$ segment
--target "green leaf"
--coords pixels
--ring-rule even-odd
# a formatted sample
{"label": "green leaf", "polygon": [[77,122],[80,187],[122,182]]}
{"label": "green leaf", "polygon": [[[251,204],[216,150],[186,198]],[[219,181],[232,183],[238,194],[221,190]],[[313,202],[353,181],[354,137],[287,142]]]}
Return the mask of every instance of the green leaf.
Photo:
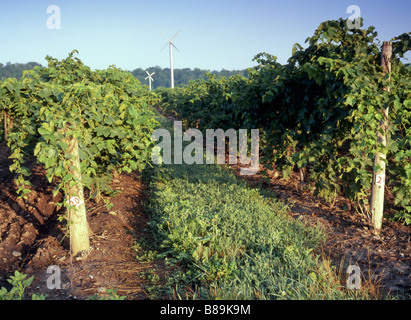
{"label": "green leaf", "polygon": [[41,135],[47,135],[52,133],[48,130],[42,127],[40,127],[39,126],[38,131]]}

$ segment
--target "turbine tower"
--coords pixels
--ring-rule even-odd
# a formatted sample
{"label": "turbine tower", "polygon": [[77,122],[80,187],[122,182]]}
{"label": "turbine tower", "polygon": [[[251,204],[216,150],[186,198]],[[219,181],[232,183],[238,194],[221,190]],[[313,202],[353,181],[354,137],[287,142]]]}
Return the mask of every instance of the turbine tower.
{"label": "turbine tower", "polygon": [[149,88],[151,92],[151,82],[154,81],[152,77],[155,73],[154,71],[151,75],[148,71],[145,72],[149,75],[145,78],[146,80],[149,79]]}
{"label": "turbine tower", "polygon": [[180,31],[178,31],[170,40],[161,32],[163,36],[167,41],[167,42],[163,48],[162,47],[161,51],[168,45],[169,45],[170,55],[170,61],[171,79],[171,88],[174,88],[174,79],[173,60],[173,47],[178,51],[179,51],[175,45],[172,42],[177,35]]}

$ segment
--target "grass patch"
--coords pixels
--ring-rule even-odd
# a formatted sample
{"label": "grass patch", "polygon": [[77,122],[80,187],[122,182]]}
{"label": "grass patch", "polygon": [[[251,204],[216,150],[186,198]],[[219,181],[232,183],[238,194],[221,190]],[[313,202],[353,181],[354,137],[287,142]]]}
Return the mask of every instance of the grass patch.
{"label": "grass patch", "polygon": [[[306,226],[301,222],[293,220],[288,214],[289,207],[276,199],[275,194],[255,188],[251,188],[244,182],[236,178],[230,170],[218,165],[190,165],[182,164],[157,166],[147,172],[149,176],[150,195],[147,208],[151,213],[150,225],[161,256],[171,262],[184,266],[185,272],[174,276],[174,296],[180,298],[187,297],[187,286],[191,291],[191,298],[204,299],[370,299],[370,295],[364,290],[347,290],[341,277],[329,263],[322,260],[314,251],[327,237],[320,229]],[[159,118],[165,126],[170,128],[172,124]]]}

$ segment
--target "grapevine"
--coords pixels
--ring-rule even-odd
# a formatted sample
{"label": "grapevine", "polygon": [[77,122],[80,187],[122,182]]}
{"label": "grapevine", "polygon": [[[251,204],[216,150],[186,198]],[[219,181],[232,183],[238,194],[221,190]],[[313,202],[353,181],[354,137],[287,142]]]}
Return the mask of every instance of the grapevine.
{"label": "grapevine", "polygon": [[[106,70],[92,71],[73,55],[78,51],[74,51],[61,61],[47,56],[48,67],[42,68],[38,67],[24,73],[20,81],[13,79],[6,79],[0,86],[0,104],[3,110],[12,121],[7,139],[12,164],[9,169],[15,172],[16,177],[17,193],[24,199],[30,191],[31,183],[27,178],[31,173],[29,168],[25,166],[26,160],[35,158],[37,162],[43,165],[49,182],[55,184],[54,197],[61,191],[67,200],[59,204],[69,208],[78,207],[78,194],[70,194],[75,190],[83,195],[83,188],[89,189],[90,196],[98,202],[102,200],[109,206],[110,200],[102,195],[113,195],[110,185],[114,173],[142,171],[151,159],[151,149],[154,145],[151,135],[157,123],[154,119],[150,104],[157,99],[155,95],[144,88],[134,76],[113,66]],[[79,150],[80,169],[73,167],[73,156],[70,147],[72,139],[76,139],[75,145]],[[75,174],[81,169],[81,175]]]}
{"label": "grapevine", "polygon": [[[218,79],[214,76],[171,90],[158,91],[162,97],[161,107],[166,111],[175,113],[185,121],[186,126],[199,126],[203,129],[210,128],[259,128],[262,135],[260,148],[262,160],[270,170],[274,165],[287,179],[294,170],[304,169],[317,194],[330,202],[337,195],[344,195],[358,204],[360,208],[367,208],[372,178],[372,160],[377,152],[387,152],[388,170],[388,184],[392,189],[398,211],[396,217],[407,223],[411,223],[411,96],[410,65],[402,62],[400,58],[411,49],[410,33],[393,38],[393,68],[390,76],[384,75],[380,62],[380,48],[375,27],[355,29],[347,28],[345,19],[322,22],[312,36],[306,39],[306,48],[297,43],[292,47],[292,55],[285,65],[278,63],[276,57],[267,53],[260,53],[254,57],[257,66],[248,69],[249,78],[236,76]],[[375,136],[387,105],[393,110],[389,115],[388,142],[387,148],[378,144]],[[390,87],[389,92],[382,88]]]}

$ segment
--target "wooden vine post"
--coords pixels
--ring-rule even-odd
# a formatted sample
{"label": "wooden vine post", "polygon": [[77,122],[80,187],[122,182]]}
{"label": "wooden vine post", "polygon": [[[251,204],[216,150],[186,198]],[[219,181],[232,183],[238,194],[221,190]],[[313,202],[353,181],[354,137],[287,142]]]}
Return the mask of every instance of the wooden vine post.
{"label": "wooden vine post", "polygon": [[[382,153],[376,153],[374,160],[374,170],[372,183],[370,207],[372,218],[372,225],[374,230],[374,234],[379,235],[381,231],[382,225],[384,205],[385,176],[386,168],[386,155]],[[392,42],[383,42],[381,57],[381,66],[383,66],[385,74],[389,74],[391,70]],[[377,130],[377,142],[387,147],[387,131],[389,107],[384,110],[384,119],[380,121],[380,126],[383,130],[384,134]],[[387,91],[390,91],[390,88],[383,88]]]}
{"label": "wooden vine post", "polygon": [[7,114],[5,110],[3,111],[4,125],[4,140],[7,141],[7,137],[8,133],[7,128]]}
{"label": "wooden vine post", "polygon": [[7,141],[9,130],[10,129],[12,128],[13,123],[12,118],[8,115],[6,110],[3,111],[4,133],[4,140]]}
{"label": "wooden vine post", "polygon": [[68,212],[68,222],[70,230],[70,243],[72,254],[75,255],[84,251],[88,251],[90,247],[89,238],[89,227],[87,221],[84,197],[83,186],[81,182],[81,170],[79,157],[78,140],[72,135],[70,135],[65,138],[64,142],[69,146],[65,155],[70,157],[69,163],[68,174],[72,174],[77,183],[72,183],[66,187],[66,194],[69,205]]}

